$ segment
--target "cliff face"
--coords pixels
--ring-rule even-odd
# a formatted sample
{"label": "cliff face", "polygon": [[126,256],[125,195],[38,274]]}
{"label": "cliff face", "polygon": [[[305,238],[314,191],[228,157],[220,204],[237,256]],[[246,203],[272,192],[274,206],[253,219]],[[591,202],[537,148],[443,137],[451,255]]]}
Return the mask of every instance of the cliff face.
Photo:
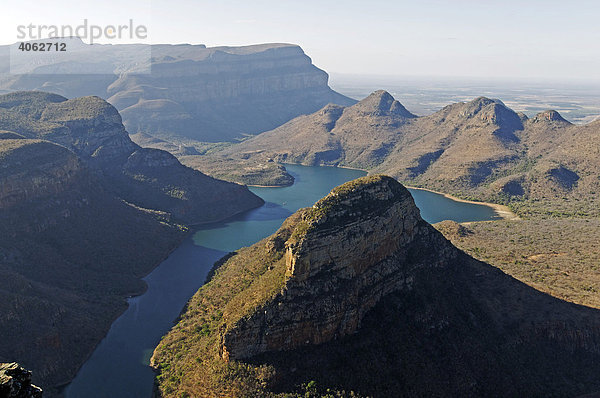
{"label": "cliff face", "polygon": [[[149,52],[138,45],[88,46],[77,42],[78,52],[71,54],[70,60],[59,67],[67,73],[61,74],[43,74],[51,65],[40,66],[31,74],[18,77],[7,76],[2,88],[10,90],[39,90],[50,91],[72,98],[81,96],[96,95],[106,99],[121,112],[127,130],[131,133],[142,132],[177,142],[200,141],[226,141],[241,137],[245,134],[255,134],[272,129],[299,115],[313,112],[330,102],[346,105],[356,102],[329,89],[327,73],[315,67],[299,46],[287,44],[267,44],[239,47],[220,47],[208,48],[202,45],[152,45]],[[78,70],[86,65],[88,70],[102,70],[105,74],[85,75]],[[136,73],[140,65],[149,66],[151,73]],[[151,53],[152,59],[140,59],[140,55]],[[0,61],[3,52],[0,46]]]}
{"label": "cliff face", "polygon": [[[411,288],[413,277],[409,269],[397,267],[410,257],[415,240],[427,239],[429,233],[409,193],[389,177],[374,177],[372,182],[354,192],[335,192],[315,205],[296,226],[296,230],[307,229],[306,234],[288,239],[285,244],[286,284],[281,293],[260,310],[238,321],[224,336],[222,346],[223,359],[248,358],[267,351],[292,349],[309,344],[319,344],[354,333],[358,328],[365,314],[386,295],[393,291]],[[457,254],[449,250],[441,255],[432,266],[442,266]],[[324,218],[317,216],[326,211]]]}
{"label": "cliff face", "polygon": [[172,46],[153,46],[153,58],[152,73],[148,75],[123,75],[107,88],[108,100],[122,112],[127,129],[132,133],[143,132],[172,141],[227,141],[249,134],[256,134],[274,128],[299,115],[313,112],[330,102],[347,105],[355,102],[331,90],[328,85],[328,74],[312,65],[310,58],[298,46],[276,44],[244,47],[190,48],[190,56]]}
{"label": "cliff face", "polygon": [[217,180],[181,165],[173,156],[164,151],[141,148],[131,141],[123,125],[118,111],[111,105],[98,97],[86,97],[69,100],[61,96],[38,92],[20,92],[0,96],[0,128],[13,131],[29,138],[38,138],[54,142],[69,149],[98,174],[100,182],[116,195],[133,204],[154,210],[167,212],[180,222],[193,224],[218,220],[263,204],[262,200],[240,185]]}
{"label": "cliff face", "polygon": [[152,362],[159,372],[158,388],[162,397],[185,395],[196,396],[273,397],[283,393],[303,397],[310,383],[315,394],[353,392],[358,396],[545,396],[551,393],[560,396],[572,396],[600,389],[596,375],[600,353],[600,312],[561,301],[537,291],[456,249],[443,236],[421,219],[409,192],[389,176],[370,176],[344,184],[316,204],[291,216],[275,234],[227,259],[216,272],[212,279],[190,300],[180,320],[155,350]]}

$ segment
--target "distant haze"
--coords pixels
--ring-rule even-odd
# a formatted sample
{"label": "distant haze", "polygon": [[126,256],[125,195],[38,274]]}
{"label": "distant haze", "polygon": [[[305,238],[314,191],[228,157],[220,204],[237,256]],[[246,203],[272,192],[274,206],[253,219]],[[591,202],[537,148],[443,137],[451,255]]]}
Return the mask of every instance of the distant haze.
{"label": "distant haze", "polygon": [[286,42],[300,44],[316,65],[330,72],[358,74],[477,77],[491,77],[600,80],[600,31],[597,27],[597,19],[600,14],[600,3],[593,0],[558,1],[554,0],[505,1],[501,2],[484,0],[364,1],[351,0],[343,2],[327,0],[280,1],[268,0],[247,1],[147,0],[122,1],[106,0],[101,2],[61,0],[43,4],[32,0],[4,0],[0,21],[0,44],[9,44],[17,41],[16,25],[39,24],[79,24],[85,18],[96,24],[126,23],[129,19],[147,25],[150,39],[155,43],[188,43],[214,45],[239,45],[268,42]]}

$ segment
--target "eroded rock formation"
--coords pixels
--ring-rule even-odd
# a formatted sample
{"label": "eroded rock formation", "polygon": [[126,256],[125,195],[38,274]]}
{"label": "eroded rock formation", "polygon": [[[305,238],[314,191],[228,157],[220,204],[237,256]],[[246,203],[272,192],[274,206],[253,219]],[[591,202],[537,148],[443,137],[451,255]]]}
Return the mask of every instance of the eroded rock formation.
{"label": "eroded rock formation", "polygon": [[[3,79],[0,88],[6,90],[42,90],[60,94],[69,98],[96,95],[106,99],[121,112],[127,130],[132,134],[141,132],[177,142],[196,141],[226,141],[272,129],[299,115],[314,112],[330,102],[348,106],[355,101],[332,90],[328,85],[328,74],[312,64],[311,60],[298,45],[276,43],[237,47],[207,47],[203,45],[152,45],[149,49],[139,45],[88,46],[77,39],[71,39],[70,46],[78,47],[78,51],[71,54],[67,62],[38,66],[32,74],[15,76],[0,70],[0,75]],[[8,46],[0,46],[0,61],[6,60],[8,66]]]}
{"label": "eroded rock formation", "polygon": [[0,365],[0,397],[5,398],[42,398],[42,389],[32,384],[31,383],[31,373],[17,364],[18,363],[4,363]]}
{"label": "eroded rock formation", "polygon": [[319,393],[345,397],[350,390],[357,396],[381,397],[398,396],[573,396],[600,390],[598,359],[600,355],[600,312],[550,297],[461,252],[421,218],[408,191],[393,178],[377,175],[351,181],[337,188],[310,208],[302,209],[287,219],[277,233],[225,259],[209,282],[191,299],[176,325],[156,349],[151,362],[160,373],[157,379],[160,396],[253,397],[304,396],[310,381]]}
{"label": "eroded rock formation", "polygon": [[[412,253],[412,246],[416,240],[426,239],[430,232],[421,218],[409,192],[389,177],[375,176],[355,189],[350,185],[320,201],[306,213],[296,227],[296,231],[306,229],[305,234],[297,233],[285,242],[286,283],[279,295],[260,310],[240,320],[224,335],[222,351],[225,359],[247,358],[270,350],[288,350],[309,344],[319,344],[354,333],[358,329],[364,315],[384,296],[393,291],[411,288],[413,277],[408,266],[404,267]],[[454,250],[446,250],[431,266],[442,266],[457,254]]]}

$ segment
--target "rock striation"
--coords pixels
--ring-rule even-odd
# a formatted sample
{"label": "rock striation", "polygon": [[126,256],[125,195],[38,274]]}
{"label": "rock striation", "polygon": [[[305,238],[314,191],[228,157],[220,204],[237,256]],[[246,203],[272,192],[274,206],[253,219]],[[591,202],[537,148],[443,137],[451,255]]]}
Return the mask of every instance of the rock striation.
{"label": "rock striation", "polygon": [[597,374],[600,355],[600,311],[558,300],[525,285],[489,265],[475,260],[456,248],[429,224],[422,220],[409,192],[392,178],[376,174],[349,182],[335,189],[311,208],[302,209],[287,219],[275,234],[223,260],[211,279],[189,302],[175,327],[162,339],[151,361],[159,373],[157,380],[160,397],[191,396],[274,397],[284,395],[295,397],[304,396],[310,383],[317,393],[377,397],[400,396],[574,396],[600,390]]}
{"label": "rock striation", "polygon": [[[359,327],[364,316],[384,296],[395,290],[411,288],[413,277],[408,270],[399,267],[409,254],[414,241],[421,239],[428,232],[408,191],[390,177],[374,176],[340,188],[315,204],[313,208],[304,213],[296,226],[295,235],[285,242],[286,283],[279,295],[249,317],[242,318],[223,336],[222,355],[225,360],[248,358],[271,350],[289,350],[309,344],[319,344],[354,333]],[[432,266],[441,266],[457,254],[449,251]]]}
{"label": "rock striation", "polygon": [[[298,45],[273,43],[239,47],[207,47],[203,45],[154,45],[145,47],[138,44],[102,46],[89,46],[79,41],[73,44],[79,51],[70,54],[70,60],[59,65],[43,65],[36,68],[29,74],[17,76],[5,74],[0,90],[40,90],[49,91],[71,98],[94,95],[104,98],[120,111],[126,128],[132,134],[141,132],[176,142],[213,141],[230,141],[248,134],[255,134],[272,129],[299,115],[316,111],[330,102],[348,106],[356,101],[329,89],[327,73],[313,65],[311,60]],[[8,46],[0,46],[0,62],[8,55]],[[82,74],[81,69],[88,71],[101,71],[101,74]],[[140,73],[139,67],[147,69],[151,73]]]}
{"label": "rock striation", "polygon": [[42,398],[42,390],[31,383],[31,373],[20,366],[16,363],[4,363],[0,365],[0,396],[4,398]]}

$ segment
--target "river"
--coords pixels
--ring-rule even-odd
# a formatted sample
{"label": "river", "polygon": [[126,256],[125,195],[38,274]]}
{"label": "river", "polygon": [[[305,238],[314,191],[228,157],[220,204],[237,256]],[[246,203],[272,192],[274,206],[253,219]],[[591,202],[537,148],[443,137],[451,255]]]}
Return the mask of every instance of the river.
{"label": "river", "polygon": [[[330,167],[314,167],[287,165],[287,169],[296,178],[293,186],[281,188],[251,188],[252,191],[264,199],[267,204],[226,221],[201,227],[152,272],[144,278],[149,288],[143,295],[129,299],[129,307],[113,324],[88,361],[84,364],[71,384],[65,388],[66,398],[149,398],[152,391],[154,374],[148,364],[154,348],[171,327],[187,301],[203,283],[209,270],[216,261],[227,253],[252,244],[276,231],[283,220],[300,208],[309,206],[329,192],[332,188],[345,182],[365,175],[364,171]],[[459,222],[489,220],[500,218],[489,206],[455,201],[433,192],[410,189],[423,218],[432,223],[448,219]]]}

